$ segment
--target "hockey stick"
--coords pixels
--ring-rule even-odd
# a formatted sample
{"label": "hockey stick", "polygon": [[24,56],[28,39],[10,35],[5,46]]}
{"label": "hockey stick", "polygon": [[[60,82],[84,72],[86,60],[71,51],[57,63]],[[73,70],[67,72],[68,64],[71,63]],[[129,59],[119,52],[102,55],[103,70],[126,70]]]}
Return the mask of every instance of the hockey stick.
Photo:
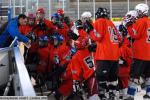
{"label": "hockey stick", "polygon": [[14,39],[12,42],[9,47],[13,47],[14,43],[17,41],[18,37],[16,35]]}

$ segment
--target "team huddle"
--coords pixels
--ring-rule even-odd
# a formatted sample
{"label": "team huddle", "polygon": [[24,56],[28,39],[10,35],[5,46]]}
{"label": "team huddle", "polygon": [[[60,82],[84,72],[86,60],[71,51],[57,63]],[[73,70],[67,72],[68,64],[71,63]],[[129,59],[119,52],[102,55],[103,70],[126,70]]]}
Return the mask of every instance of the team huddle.
{"label": "team huddle", "polygon": [[[92,21],[92,14],[89,12],[83,12],[80,19],[74,22],[66,15],[62,9],[58,9],[57,12],[51,15],[51,20],[45,19],[45,12],[43,8],[39,8],[36,13],[28,12],[28,15],[21,14],[16,18],[13,19],[8,23],[3,32],[0,36],[0,48],[9,46],[13,39],[17,37],[19,41],[23,42],[27,47],[24,48],[24,57],[27,68],[30,76],[36,80],[36,85],[33,87],[41,87],[47,84],[47,90],[51,91],[55,96],[56,100],[73,100],[73,98],[77,98],[75,100],[119,100],[134,100],[134,97],[138,91],[138,85],[145,89],[146,93],[142,98],[150,99],[150,31],[150,21],[148,18],[148,12],[149,8],[147,4],[140,4],[136,5],[134,9],[126,13],[118,29],[109,18],[109,11],[105,8],[98,8],[95,14],[96,18],[95,21]],[[14,46],[18,45],[17,41]]]}

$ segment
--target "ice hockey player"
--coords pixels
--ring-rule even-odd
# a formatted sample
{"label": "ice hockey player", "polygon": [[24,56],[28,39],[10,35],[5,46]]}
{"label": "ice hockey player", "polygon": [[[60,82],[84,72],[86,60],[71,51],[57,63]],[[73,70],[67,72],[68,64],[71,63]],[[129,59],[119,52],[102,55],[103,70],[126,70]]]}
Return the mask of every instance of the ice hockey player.
{"label": "ice hockey player", "polygon": [[[119,43],[119,50],[120,54],[119,63],[118,78],[118,85],[120,93],[119,93],[120,95],[119,99],[121,99],[121,100],[125,98],[126,96],[127,98],[127,93],[128,83],[130,76],[129,78],[130,74],[130,70],[132,61],[132,53],[131,44],[128,37],[128,33],[126,28],[122,23],[119,27],[119,31],[121,36],[121,41]],[[135,11],[130,11],[124,16],[126,17],[131,16],[137,12]]]}
{"label": "ice hockey player", "polygon": [[[100,100],[100,98],[98,96],[98,90],[95,74],[94,69],[95,65],[94,64],[91,56],[91,52],[94,52],[96,48],[93,48],[89,50],[88,48],[89,44],[88,41],[88,37],[79,37],[75,42],[75,44],[77,51],[75,55],[73,57],[70,63],[70,66],[69,67],[71,68],[72,74],[74,85],[78,82],[80,82],[77,84],[84,84],[84,82],[87,87],[88,92],[88,96],[89,100]],[[74,91],[80,91],[75,89]]]}
{"label": "ice hockey player", "polygon": [[61,18],[59,14],[58,13],[54,13],[53,15],[52,13],[51,19],[54,26],[56,30],[54,31],[61,34],[61,36],[62,34],[64,38],[64,42],[67,42],[68,40],[68,36],[69,28],[62,20],[61,22]]}
{"label": "ice hockey player", "polygon": [[45,18],[45,12],[43,8],[39,8],[36,12],[36,22],[38,29],[36,29],[36,32],[35,32],[39,38],[41,36],[44,34],[48,34],[52,33],[53,29],[53,25],[52,22]]}
{"label": "ice hockey player", "polygon": [[50,47],[50,57],[49,61],[51,66],[49,67],[53,70],[52,71],[49,75],[49,79],[52,79],[53,82],[57,83],[55,87],[54,85],[55,91],[55,96],[57,100],[61,100],[62,97],[66,97],[70,95],[71,92],[72,94],[72,83],[71,70],[68,70],[67,67],[68,67],[72,56],[71,47],[67,45],[65,41],[64,42],[64,38],[61,34],[57,33],[54,33],[52,36],[51,42],[52,41],[54,41],[50,43],[54,44]]}
{"label": "ice hockey player", "polygon": [[48,67],[51,66],[49,64],[50,52],[49,48],[50,48],[49,44],[49,40],[48,36],[44,35],[46,36],[39,37],[38,40],[38,47],[37,52],[38,56],[38,60],[36,68],[36,72],[39,73],[43,74],[43,75],[50,72],[51,70],[52,69]]}
{"label": "ice hockey player", "polygon": [[149,67],[150,63],[150,52],[149,54],[150,48],[150,44],[149,39],[150,41],[149,31],[150,23],[148,17],[148,12],[149,8],[147,4],[144,4],[142,3],[135,6],[135,10],[136,10],[138,15],[137,18],[138,18],[134,24],[134,22],[131,18],[131,20],[129,19],[128,21],[128,18],[124,20],[125,22],[125,24],[132,39],[134,39],[133,46],[133,62],[131,68],[130,83],[128,88],[128,92],[127,92],[129,96],[127,99],[128,100],[134,100],[134,97],[137,91],[137,88],[138,84],[142,84],[140,82],[140,77],[142,76],[146,81],[146,95],[144,95],[144,98],[146,98],[150,99],[150,71]]}
{"label": "ice hockey player", "polygon": [[[113,100],[116,98],[117,84],[118,86],[117,75],[118,66],[119,54],[119,49],[118,36],[118,32],[115,26],[112,22],[108,17],[109,13],[107,9],[105,8],[103,8],[99,7],[96,13],[96,20],[94,24],[94,27],[95,31],[93,36],[95,36],[95,40],[97,43],[97,47],[95,55],[97,69],[96,67],[96,76],[98,83],[99,91],[99,95],[101,99],[102,100],[107,100],[107,97],[112,100]],[[108,94],[107,91],[109,92],[109,97],[106,95]]]}

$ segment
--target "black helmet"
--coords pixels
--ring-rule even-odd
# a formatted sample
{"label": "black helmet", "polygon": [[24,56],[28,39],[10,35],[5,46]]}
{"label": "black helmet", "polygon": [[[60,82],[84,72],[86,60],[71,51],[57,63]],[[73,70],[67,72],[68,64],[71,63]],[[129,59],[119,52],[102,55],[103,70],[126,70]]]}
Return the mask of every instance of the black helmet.
{"label": "black helmet", "polygon": [[95,15],[96,15],[96,18],[107,18],[109,14],[108,10],[105,8],[103,8],[99,7]]}

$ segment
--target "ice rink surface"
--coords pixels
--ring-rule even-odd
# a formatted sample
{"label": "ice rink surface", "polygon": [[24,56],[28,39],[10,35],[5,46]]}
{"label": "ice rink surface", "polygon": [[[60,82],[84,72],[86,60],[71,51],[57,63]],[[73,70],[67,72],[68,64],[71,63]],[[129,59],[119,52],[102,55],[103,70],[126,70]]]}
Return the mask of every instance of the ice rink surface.
{"label": "ice rink surface", "polygon": [[145,96],[145,92],[146,91],[142,90],[141,91],[137,93],[134,99],[137,100],[144,100],[143,97],[144,94]]}

